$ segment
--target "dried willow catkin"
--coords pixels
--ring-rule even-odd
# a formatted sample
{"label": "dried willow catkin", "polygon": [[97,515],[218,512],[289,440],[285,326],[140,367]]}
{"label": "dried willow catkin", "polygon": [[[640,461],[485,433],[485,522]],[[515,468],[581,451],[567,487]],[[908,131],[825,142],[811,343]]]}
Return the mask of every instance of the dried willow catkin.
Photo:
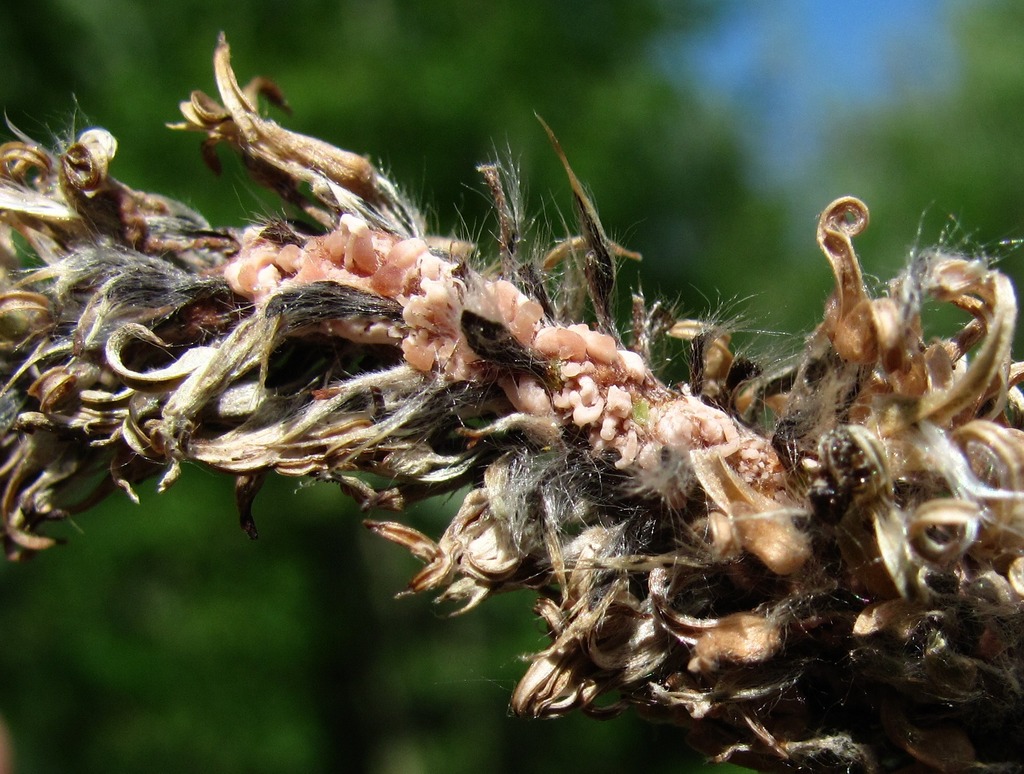
{"label": "dried willow catkin", "polygon": [[[835,276],[835,290],[796,367],[769,376],[731,353],[727,335],[694,321],[668,322],[660,308],[635,300],[631,337],[623,338],[615,324],[614,262],[626,251],[610,241],[567,162],[581,233],[541,253],[525,247],[516,192],[499,166],[480,167],[499,215],[500,242],[480,260],[476,246],[428,235],[419,215],[368,161],[260,117],[256,100],[277,94],[265,79],[239,88],[223,40],[214,55],[220,102],[198,91],[183,105],[184,129],[201,132],[207,159],[220,141],[237,148],[253,176],[302,212],[301,220],[216,229],[178,202],[130,189],[108,174],[117,143],[104,129],[90,129],[57,154],[23,138],[0,147],[2,512],[6,551],[13,559],[51,546],[46,526],[153,475],[169,486],[186,460],[235,476],[241,524],[255,537],[251,506],[268,472],[335,482],[367,509],[400,510],[421,498],[468,487],[459,512],[437,541],[397,522],[368,521],[371,530],[409,549],[426,564],[409,585],[470,609],[492,594],[522,587],[532,590],[552,642],[533,659],[511,699],[515,713],[548,717],[578,710],[603,718],[629,708],[688,729],[690,743],[709,756],[765,770],[1013,770],[1023,758],[1024,442],[1019,364],[1010,362],[1016,307],[1012,284],[982,258],[921,251],[878,299],[867,292],[851,240],[867,225],[867,208],[852,197],[836,201],[821,215],[817,238]],[[650,370],[650,342],[666,334],[690,341],[693,357],[690,384],[669,387]],[[966,311],[971,321],[949,340],[924,341],[920,307],[931,299]],[[43,267],[22,271],[16,256],[27,244]],[[589,297],[593,325],[579,320],[578,298]],[[561,281],[550,275],[559,262],[570,266]]]}

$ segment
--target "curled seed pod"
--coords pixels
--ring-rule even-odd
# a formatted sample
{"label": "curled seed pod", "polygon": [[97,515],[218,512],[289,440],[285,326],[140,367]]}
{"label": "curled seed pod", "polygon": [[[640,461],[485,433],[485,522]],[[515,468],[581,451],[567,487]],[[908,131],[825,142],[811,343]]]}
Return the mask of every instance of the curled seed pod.
{"label": "curled seed pod", "polygon": [[60,164],[62,184],[77,193],[92,193],[100,189],[107,183],[109,166],[117,150],[117,140],[108,132],[101,129],[90,129],[82,133],[74,144],[69,146],[60,159]]}
{"label": "curled seed pod", "polygon": [[0,171],[4,178],[20,185],[37,189],[46,184],[51,177],[54,165],[53,158],[49,152],[37,145],[20,141],[14,141],[0,144]]}
{"label": "curled seed pod", "polygon": [[954,499],[936,498],[923,503],[908,517],[907,536],[914,553],[926,561],[943,568],[950,568],[965,555],[977,541],[983,515],[982,510],[976,503]]}
{"label": "curled seed pod", "polygon": [[975,501],[984,507],[985,518],[980,522],[975,555],[987,554],[991,557],[1012,556],[1014,552],[1024,549],[1024,497],[1021,493],[1024,485],[1024,432],[998,425],[986,420],[974,420],[963,425],[952,434],[953,443],[961,450],[968,469],[963,475],[967,480],[961,489],[972,495]]}

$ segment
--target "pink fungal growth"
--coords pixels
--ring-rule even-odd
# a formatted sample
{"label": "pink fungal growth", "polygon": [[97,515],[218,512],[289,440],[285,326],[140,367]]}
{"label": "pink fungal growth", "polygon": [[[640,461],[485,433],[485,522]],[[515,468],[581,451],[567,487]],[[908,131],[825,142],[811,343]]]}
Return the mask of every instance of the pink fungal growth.
{"label": "pink fungal growth", "polygon": [[[770,446],[752,432],[741,436],[733,418],[685,392],[671,397],[655,378],[638,353],[622,349],[614,337],[582,323],[563,325],[544,320],[543,306],[505,279],[489,279],[473,274],[457,262],[431,251],[421,238],[400,238],[369,226],[366,220],[344,213],[337,229],[299,244],[277,245],[263,236],[261,227],[246,229],[239,253],[222,269],[232,291],[260,305],[281,288],[325,280],[392,299],[402,306],[402,325],[365,326],[344,319],[327,325],[331,333],[360,343],[398,341],[406,363],[418,371],[439,374],[450,380],[473,380],[489,365],[470,345],[460,323],[465,309],[501,326],[538,361],[552,367],[552,377],[545,379],[526,375],[498,382],[513,408],[525,414],[585,429],[595,452],[614,451],[616,468],[652,472],[652,480],[660,479],[666,449],[685,457],[691,450],[712,448],[767,489],[778,485],[780,466]],[[668,501],[678,504],[686,498],[686,483],[662,479],[653,487]],[[637,404],[645,405],[648,416],[642,421],[633,418]]]}

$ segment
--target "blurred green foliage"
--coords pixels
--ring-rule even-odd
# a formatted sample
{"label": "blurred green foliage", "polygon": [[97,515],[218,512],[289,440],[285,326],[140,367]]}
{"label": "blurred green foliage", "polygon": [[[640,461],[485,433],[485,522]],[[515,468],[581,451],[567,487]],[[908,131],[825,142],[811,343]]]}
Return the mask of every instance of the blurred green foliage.
{"label": "blurred green foliage", "polygon": [[[887,105],[877,116],[844,116],[834,128],[835,148],[810,179],[782,192],[752,191],[735,123],[745,118],[700,92],[700,85],[659,71],[651,51],[668,40],[686,46],[726,4],[649,0],[449,2],[430,0],[282,0],[137,4],[124,0],[6,2],[0,33],[0,102],[13,124],[39,140],[59,142],[93,121],[110,129],[121,142],[113,173],[133,187],[162,192],[191,203],[213,222],[236,224],[277,210],[231,163],[219,181],[201,164],[196,137],[163,129],[192,88],[213,91],[210,57],[218,31],[227,31],[240,80],[262,73],[277,80],[295,112],[282,123],[377,159],[425,205],[437,227],[487,242],[494,227],[475,165],[498,155],[518,162],[539,228],[562,234],[570,211],[567,182],[533,114],[552,125],[615,239],[646,254],[642,267],[624,267],[624,282],[677,302],[687,314],[744,310],[768,326],[799,330],[813,325],[832,280],[813,243],[814,216],[833,196],[856,192],[872,205],[875,222],[863,242],[868,269],[888,277],[901,265],[925,207],[950,208],[993,241],[1021,233],[1019,117],[1024,98],[1018,5],[979,2],[961,30],[963,77],[937,98]],[[677,729],[644,723],[632,715],[602,723],[581,717],[538,723],[507,717],[507,700],[524,665],[518,657],[545,644],[526,595],[495,599],[466,617],[445,620],[426,598],[395,599],[418,563],[364,532],[351,505],[333,488],[273,480],[256,502],[260,541],[250,543],[237,526],[229,482],[194,468],[169,494],[156,497],[148,487],[139,508],[118,496],[62,530],[69,543],[21,565],[0,564],[0,712],[11,728],[20,772],[450,772],[683,771],[697,761]],[[455,503],[427,502],[409,517],[431,535],[441,531]],[[939,239],[942,227],[922,233],[925,244]],[[730,299],[757,293],[736,308]]]}

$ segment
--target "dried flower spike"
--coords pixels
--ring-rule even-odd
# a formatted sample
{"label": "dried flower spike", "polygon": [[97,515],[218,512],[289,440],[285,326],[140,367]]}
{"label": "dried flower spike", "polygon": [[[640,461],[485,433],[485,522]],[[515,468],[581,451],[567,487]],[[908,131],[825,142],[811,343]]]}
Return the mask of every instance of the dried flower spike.
{"label": "dried flower spike", "polygon": [[[304,213],[305,222],[271,221],[243,228],[214,228],[180,203],[131,189],[109,175],[117,141],[95,128],[56,153],[23,138],[0,147],[0,224],[5,264],[0,304],[3,535],[10,558],[51,546],[46,526],[153,475],[169,487],[186,459],[235,476],[242,526],[255,537],[252,503],[269,472],[335,482],[365,509],[399,510],[424,497],[468,487],[459,512],[437,540],[398,522],[367,521],[372,531],[408,549],[426,565],[408,585],[470,609],[495,593],[526,587],[549,631],[550,645],[535,656],[511,699],[515,712],[547,717],[577,710],[604,717],[631,707],[689,730],[689,742],[711,757],[772,771],[1011,770],[1024,756],[1018,725],[1024,709],[1024,434],[1019,427],[1023,365],[1010,362],[1017,303],[1010,282],[981,258],[922,251],[877,299],[865,287],[852,240],[868,225],[865,205],[850,197],[835,201],[821,216],[817,236],[837,285],[798,365],[780,377],[732,355],[727,335],[688,320],[668,325],[660,308],[634,299],[632,338],[622,338],[612,306],[615,259],[626,251],[611,242],[552,134],[573,189],[581,233],[547,250],[525,251],[516,192],[498,165],[480,167],[499,216],[498,270],[471,259],[478,247],[430,235],[414,206],[365,158],[285,129],[257,112],[259,94],[282,97],[265,79],[240,88],[222,39],[213,58],[220,103],[199,91],[183,104],[184,128],[205,134],[204,153],[220,141],[235,147],[254,176]],[[662,383],[647,361],[651,342],[665,333],[690,341],[694,359],[690,385]],[[949,340],[925,341],[920,308],[926,298],[955,305],[972,320]],[[561,260],[574,261],[591,300],[594,324],[572,317],[576,289],[546,274]],[[16,266],[13,235],[20,235],[45,265],[25,273]]]}

